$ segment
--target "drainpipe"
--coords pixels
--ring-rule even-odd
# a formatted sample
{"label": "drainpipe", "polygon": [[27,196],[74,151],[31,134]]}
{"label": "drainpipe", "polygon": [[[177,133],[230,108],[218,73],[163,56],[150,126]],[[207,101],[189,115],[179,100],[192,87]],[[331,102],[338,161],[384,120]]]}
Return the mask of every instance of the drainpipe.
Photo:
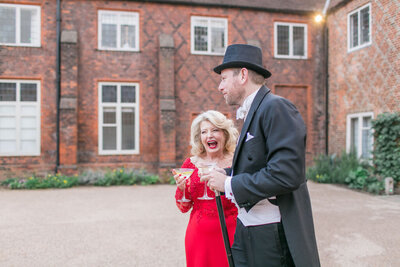
{"label": "drainpipe", "polygon": [[61,0],[57,0],[56,23],[56,46],[57,44],[56,51],[56,92],[57,90],[56,107],[56,160],[55,173],[57,173],[59,168],[60,162],[60,106],[61,84],[60,76],[61,78],[61,57],[60,53],[61,45],[60,46],[61,32],[60,30],[61,26]]}
{"label": "drainpipe", "polygon": [[328,28],[326,24],[326,22],[324,22],[323,29],[324,55],[325,83],[325,118],[326,116],[325,123],[325,138],[325,152],[327,156],[329,153],[329,76],[328,65],[329,55],[328,51],[329,47],[328,38]]}
{"label": "drainpipe", "polygon": [[329,68],[328,70],[329,62],[329,39],[326,15],[327,12],[330,4],[330,0],[326,0],[324,8],[322,12],[322,15],[324,19],[323,26],[323,30],[322,34],[323,34],[324,57],[325,79],[325,134],[325,152],[327,156],[329,153]]}

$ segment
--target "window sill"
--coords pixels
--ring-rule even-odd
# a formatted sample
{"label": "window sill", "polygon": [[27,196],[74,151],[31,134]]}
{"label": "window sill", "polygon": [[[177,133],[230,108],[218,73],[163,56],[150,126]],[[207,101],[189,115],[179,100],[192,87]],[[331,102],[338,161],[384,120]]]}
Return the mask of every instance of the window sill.
{"label": "window sill", "polygon": [[348,47],[348,51],[347,52],[349,53],[354,52],[360,50],[364,48],[370,47],[372,44],[372,42],[365,44],[355,47],[354,47],[350,49]]}

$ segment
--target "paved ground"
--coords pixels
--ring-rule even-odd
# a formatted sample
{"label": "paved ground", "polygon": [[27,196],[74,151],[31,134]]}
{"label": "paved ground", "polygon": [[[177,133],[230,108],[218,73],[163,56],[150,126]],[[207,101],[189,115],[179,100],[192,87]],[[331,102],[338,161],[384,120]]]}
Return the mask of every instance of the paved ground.
{"label": "paved ground", "polygon": [[[0,189],[0,266],[34,267],[59,266],[155,266],[178,267],[185,266],[184,243],[185,228],[188,220],[188,214],[182,214],[176,209],[173,198],[175,187],[168,185],[112,187],[105,188],[95,187],[81,187],[69,189],[49,190],[19,191]],[[331,185],[317,184],[310,182],[309,186],[312,199],[317,238],[322,266],[330,267],[343,266],[400,266],[400,196],[379,197],[357,192]]]}

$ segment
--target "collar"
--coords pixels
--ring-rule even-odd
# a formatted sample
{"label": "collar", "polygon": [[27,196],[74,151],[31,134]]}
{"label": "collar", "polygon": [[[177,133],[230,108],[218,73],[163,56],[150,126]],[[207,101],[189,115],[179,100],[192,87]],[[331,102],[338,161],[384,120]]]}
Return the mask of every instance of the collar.
{"label": "collar", "polygon": [[241,119],[245,120],[246,117],[250,109],[252,103],[256,95],[259,90],[260,89],[258,89],[247,97],[246,98],[244,101],[242,106],[238,108],[236,114],[236,118],[237,120]]}

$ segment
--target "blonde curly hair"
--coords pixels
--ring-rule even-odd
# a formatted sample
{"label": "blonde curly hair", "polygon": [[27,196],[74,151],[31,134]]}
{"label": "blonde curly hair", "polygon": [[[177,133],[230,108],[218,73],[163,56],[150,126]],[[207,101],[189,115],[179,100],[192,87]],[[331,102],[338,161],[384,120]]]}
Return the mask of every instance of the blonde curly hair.
{"label": "blonde curly hair", "polygon": [[205,155],[206,151],[201,141],[201,131],[200,126],[203,121],[208,121],[216,127],[222,130],[225,136],[226,141],[224,147],[224,154],[233,154],[235,149],[238,136],[238,131],[235,127],[233,121],[229,119],[222,113],[214,110],[208,110],[198,115],[193,121],[191,127],[191,139],[190,137],[191,151],[192,155],[196,156]]}

